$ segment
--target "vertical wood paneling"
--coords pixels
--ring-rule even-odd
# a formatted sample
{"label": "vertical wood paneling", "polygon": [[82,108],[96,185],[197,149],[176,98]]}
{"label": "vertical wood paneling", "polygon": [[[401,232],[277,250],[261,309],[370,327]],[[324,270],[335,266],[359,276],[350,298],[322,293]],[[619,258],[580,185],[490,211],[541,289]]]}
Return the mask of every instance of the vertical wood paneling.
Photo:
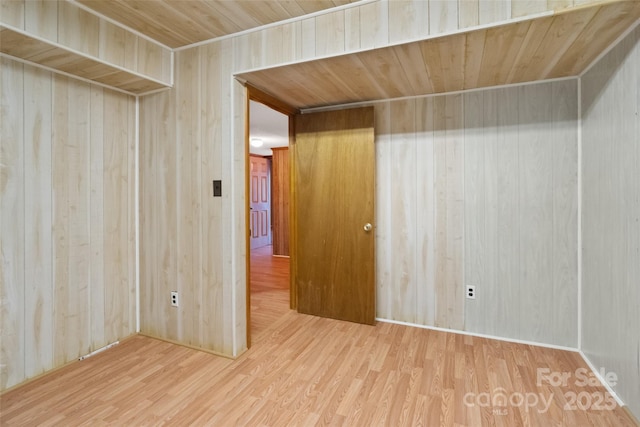
{"label": "vertical wood paneling", "polygon": [[223,312],[221,308],[224,304],[223,297],[223,276],[222,272],[223,252],[222,241],[220,237],[222,233],[222,198],[212,198],[212,191],[210,184],[213,179],[221,179],[223,159],[221,153],[222,145],[215,142],[222,139],[222,113],[218,107],[218,101],[224,83],[219,65],[220,48],[217,44],[207,46],[202,48],[204,52],[202,75],[207,77],[201,86],[207,96],[203,97],[203,113],[201,123],[203,127],[202,136],[202,160],[201,181],[207,184],[201,186],[201,192],[203,212],[207,212],[202,218],[202,259],[201,278],[203,286],[202,295],[202,342],[198,345],[211,345],[220,341],[220,337],[225,336],[220,331],[224,324]]}
{"label": "vertical wood paneling", "polygon": [[[99,348],[109,343],[106,337],[105,330],[105,295],[111,281],[110,278],[105,280],[105,273],[112,274],[108,266],[105,270],[105,238],[109,238],[105,225],[104,211],[105,203],[105,182],[104,178],[105,164],[105,147],[104,140],[105,126],[113,125],[113,123],[105,123],[104,112],[104,89],[92,87],[90,91],[90,109],[91,113],[90,134],[90,179],[91,191],[90,198],[91,202],[90,223],[91,237],[90,241],[91,263],[91,290],[90,294],[91,326],[90,336],[92,348]],[[114,141],[107,141],[107,147],[114,143]]]}
{"label": "vertical wood paneling", "polygon": [[273,213],[273,255],[289,256],[290,221],[289,220],[289,197],[290,191],[289,154],[288,147],[272,149],[273,155],[272,161]]}
{"label": "vertical wood paneling", "polygon": [[445,307],[440,306],[440,310],[446,310],[446,327],[456,329],[462,329],[464,324],[463,273],[463,262],[464,250],[463,245],[464,223],[464,207],[463,203],[464,177],[463,110],[462,95],[446,96],[445,124],[446,164],[446,240],[446,299],[447,303]]}
{"label": "vertical wood paneling", "polygon": [[68,97],[67,101],[68,117],[68,132],[63,143],[66,148],[65,168],[67,172],[68,199],[68,238],[69,248],[67,293],[68,291],[68,300],[58,300],[58,308],[64,307],[67,334],[65,338],[65,359],[70,360],[88,352],[90,347],[89,338],[90,318],[87,306],[89,301],[90,267],[90,231],[89,227],[90,213],[90,179],[90,168],[89,145],[90,137],[89,124],[90,120],[89,85],[79,84],[70,79],[68,83]]}
{"label": "vertical wood paneling", "polygon": [[23,65],[0,57],[1,74],[0,87],[1,104],[0,117],[0,156],[0,228],[2,237],[0,241],[1,258],[0,271],[2,303],[0,307],[1,333],[2,345],[0,352],[2,363],[0,367],[0,385],[2,389],[15,385],[23,379],[25,374],[25,341],[24,337],[25,283],[25,201],[24,197],[25,185],[25,139],[21,117],[24,106],[23,79]]}
{"label": "vertical wood paneling", "polygon": [[[103,105],[104,92],[118,102],[133,105],[133,98],[4,59],[1,70],[2,82],[2,251],[4,259],[2,265],[3,334],[0,349],[3,358],[2,385],[3,389],[62,365],[107,343],[104,332],[106,328],[117,330],[116,340],[134,332],[128,313],[135,313],[134,301],[127,296],[135,289],[135,257],[128,250],[132,217],[127,215],[108,231],[106,227],[123,206],[126,211],[133,183],[129,178],[131,167],[128,157],[130,141],[134,141],[134,110],[130,107],[109,122],[104,119],[119,110],[111,105]],[[114,184],[119,191],[103,192],[104,176],[110,177],[104,155],[105,139],[110,150],[124,148],[125,157],[117,159],[113,166],[121,170]],[[124,254],[104,269],[104,236],[120,236],[124,229],[125,238]],[[113,307],[125,314],[116,313],[105,318],[103,307],[105,288],[115,299]],[[18,188],[17,176],[24,180]],[[19,141],[20,151],[13,145]],[[4,205],[11,199],[11,208]]]}
{"label": "vertical wood paneling", "polygon": [[[247,99],[248,95],[247,90],[240,82],[233,80],[232,89],[233,126],[230,130],[229,139],[233,139],[234,134],[244,136],[234,141],[232,155],[230,163],[232,167],[232,175],[229,180],[232,184],[231,200],[233,204],[232,226],[233,230],[229,240],[237,241],[243,241],[246,235],[246,208],[249,202],[246,195],[246,188],[243,184],[246,174],[246,125],[248,118]],[[247,259],[250,255],[245,245],[233,245],[233,257],[237,262],[232,268],[231,276],[236,290],[235,295],[230,295],[229,301],[235,305],[235,312],[232,316],[231,328],[227,328],[233,333],[232,340],[232,355],[236,356],[247,350],[247,331],[250,326],[246,323],[247,315],[247,276]],[[226,72],[230,73],[232,68],[229,62]]]}
{"label": "vertical wood paneling", "polygon": [[375,105],[374,114],[376,162],[376,222],[375,226],[376,264],[376,317],[391,319],[394,317],[392,306],[394,289],[391,277],[392,267],[391,259],[393,251],[391,247],[392,237],[392,204],[391,199],[394,186],[392,181],[391,148],[391,111],[390,102]]}
{"label": "vertical wood paneling", "polygon": [[[484,6],[480,5],[483,3],[499,3],[497,2],[483,2],[479,0],[458,0],[459,14],[459,23],[458,21],[459,28],[464,28],[478,25],[479,23],[480,8]],[[500,3],[506,3],[505,1]]]}
{"label": "vertical wood paneling", "polygon": [[34,1],[25,1],[25,30],[30,33],[49,40],[57,40],[58,30],[58,2],[54,1],[40,0]]}
{"label": "vertical wood paneling", "polygon": [[[522,97],[515,88],[485,93],[476,102],[483,110],[467,111],[468,100],[461,96],[418,99],[376,104],[377,211],[376,215],[378,317],[456,328],[465,327],[464,285],[468,277],[476,281],[485,309],[475,311],[467,328],[519,338],[546,341],[569,339],[570,322],[564,323],[565,331],[547,340],[548,325],[538,323],[569,320],[574,315],[557,313],[559,305],[540,287],[534,297],[520,290],[540,280],[559,288],[572,279],[555,278],[555,269],[570,272],[571,236],[554,244],[567,246],[555,265],[547,246],[559,224],[570,222],[571,205],[554,206],[571,189],[571,170],[558,170],[571,156],[570,146],[558,147],[558,159],[549,135],[568,135],[573,122],[559,122],[571,108],[562,94],[556,111],[548,102],[549,89],[523,89]],[[237,348],[242,348],[242,276],[244,233],[241,224],[244,175],[242,89],[231,77],[232,72],[386,45],[391,41],[457,30],[461,26],[489,23],[549,8],[547,1],[533,2],[431,1],[379,1],[235,37],[180,53],[177,69],[183,73],[173,92],[142,101],[141,133],[143,165],[142,240],[149,250],[143,250],[143,331],[166,338],[199,340],[196,345],[230,354],[235,333]],[[191,266],[193,277],[201,276],[202,286],[189,287],[189,298],[200,297],[201,309],[169,309],[167,292],[188,282],[185,266]],[[453,60],[438,65],[455,71],[465,51],[451,57],[446,41],[437,54]],[[462,277],[469,265],[464,258],[478,244],[486,251],[471,259],[477,269]],[[223,179],[223,198],[211,198],[211,179]],[[479,186],[471,208],[463,192],[465,184]],[[185,236],[200,232],[202,243],[188,246]],[[480,143],[466,160],[467,136]],[[465,246],[465,223],[475,243]],[[188,176],[186,168],[198,163],[201,171]],[[201,205],[187,215],[184,204],[197,203]],[[552,123],[557,114],[558,123],[548,130],[539,123]],[[534,313],[521,324],[520,317],[524,311]],[[560,179],[562,189],[549,185]],[[563,295],[571,295],[571,285],[567,285]],[[199,61],[201,69],[199,77],[194,68]],[[459,81],[446,90],[459,89]],[[478,181],[464,175],[469,170]],[[520,306],[526,298],[531,306]],[[543,241],[533,239],[541,232]],[[202,326],[196,333],[195,320]]]}
{"label": "vertical wood paneling", "polygon": [[549,128],[534,125],[538,123],[551,123],[551,85],[519,87],[518,94],[520,170],[519,176],[521,185],[519,193],[520,215],[521,263],[520,282],[527,296],[522,302],[521,311],[527,315],[521,316],[521,332],[527,331],[531,340],[544,342],[544,338],[554,326],[552,317],[548,316],[548,308],[553,306],[553,276],[552,272],[553,258],[550,249],[553,230],[553,143],[552,134]]}
{"label": "vertical wood paneling", "polygon": [[105,289],[104,297],[105,337],[108,342],[112,342],[125,335],[125,330],[130,328],[128,284],[129,276],[128,263],[128,194],[127,187],[129,179],[128,174],[128,104],[128,100],[111,92],[105,94],[104,101],[105,114],[104,119],[104,204],[108,209],[104,218],[104,253]]}
{"label": "vertical wood paneling", "polygon": [[512,16],[513,18],[544,12],[547,8],[547,0],[512,0],[511,2]]}
{"label": "vertical wood paneling", "polygon": [[[576,241],[577,167],[577,97],[575,81],[533,85],[523,94],[524,88],[509,88],[468,93],[465,98],[465,284],[476,285],[476,300],[466,300],[466,328],[470,331],[568,346],[577,346],[577,309],[575,296],[577,291]],[[547,322],[544,329],[536,327],[541,322]]]}
{"label": "vertical wood paneling", "polygon": [[0,20],[3,22],[13,26],[20,29],[25,29],[25,0],[0,0]]}
{"label": "vertical wood paneling", "polygon": [[404,40],[415,39],[429,35],[429,3],[421,0],[391,0],[388,2],[389,42],[392,43]]}
{"label": "vertical wood paneling", "polygon": [[577,222],[578,199],[577,195],[578,155],[578,146],[576,126],[578,94],[575,82],[558,82],[551,84],[552,96],[553,150],[553,201],[553,224],[552,237],[553,259],[553,329],[552,342],[574,347],[578,346],[576,321],[578,312],[577,289]]}
{"label": "vertical wood paneling", "polygon": [[337,11],[321,15],[315,18],[315,55],[319,57],[339,54],[344,52],[345,48],[345,20],[344,11]]}
{"label": "vertical wood paneling", "polygon": [[[139,48],[138,43],[139,38],[134,34],[127,31],[120,27],[110,24],[105,21],[100,21],[99,48],[99,57],[110,63],[116,64],[129,69],[136,70],[140,72],[145,72],[137,69],[138,63],[136,55]],[[144,51],[144,48],[148,43],[140,47],[140,51]]]}
{"label": "vertical wood paneling", "polygon": [[[223,118],[221,122],[221,139],[231,142],[227,144],[223,144],[221,148],[221,179],[230,184],[223,190],[221,215],[222,233],[222,254],[230,254],[230,259],[234,259],[236,263],[222,262],[223,283],[231,283],[232,287],[222,285],[222,298],[221,305],[223,334],[216,334],[215,348],[226,354],[233,354],[233,335],[238,332],[234,327],[233,319],[234,305],[241,301],[233,300],[234,293],[239,297],[238,293],[244,293],[246,286],[244,282],[239,288],[234,281],[234,267],[238,266],[244,270],[246,265],[245,260],[237,257],[234,249],[243,247],[244,240],[237,246],[232,242],[234,223],[236,219],[244,225],[244,204],[241,210],[234,212],[233,204],[244,199],[244,185],[236,185],[235,190],[241,192],[239,198],[234,191],[233,183],[239,183],[244,181],[244,160],[241,165],[234,162],[234,152],[241,146],[244,152],[245,141],[244,126],[242,132],[236,134],[238,139],[233,138],[234,106],[231,95],[235,81],[224,83],[232,70],[232,45],[230,40],[226,40],[221,43],[219,62],[221,79],[220,94],[219,98],[222,102],[221,114]],[[234,170],[242,177],[238,181],[234,180]],[[243,297],[242,303],[246,302]]]}
{"label": "vertical wood paneling", "polygon": [[481,25],[496,22],[504,21],[511,18],[511,10],[513,2],[505,1],[479,1],[478,22]]}
{"label": "vertical wood paneling", "polygon": [[[518,98],[514,88],[510,88],[496,89],[498,110],[497,125],[497,188],[496,192],[498,221],[496,243],[497,270],[496,283],[500,286],[494,294],[499,294],[500,298],[495,301],[496,325],[496,334],[507,337],[521,337],[520,326],[520,302],[524,295],[521,291],[519,276],[520,272],[520,247],[519,230],[522,225],[520,221],[519,206],[516,202],[519,196],[520,181],[518,173],[520,165],[519,159],[518,122]],[[466,221],[475,213],[471,212],[466,215]],[[471,328],[472,324],[470,317],[467,326]],[[483,317],[486,313],[478,314]],[[484,283],[482,287],[488,286]]]}
{"label": "vertical wood paneling", "polygon": [[310,18],[301,21],[301,37],[302,41],[301,52],[301,59],[311,59],[317,57],[316,48],[316,22],[315,18]]}
{"label": "vertical wood paneling", "polygon": [[[162,261],[154,266],[158,271],[154,302],[157,307],[157,316],[153,324],[160,337],[178,340],[179,322],[179,310],[171,306],[167,299],[170,291],[178,291],[177,268],[177,199],[177,148],[175,143],[172,144],[158,144],[154,147],[158,154],[156,161],[157,174],[154,189],[158,201],[156,206],[162,206],[162,209],[151,208],[153,213],[157,217],[158,227],[152,241],[157,247],[157,258]],[[171,91],[167,96],[160,97],[156,113],[160,119],[161,125],[159,129],[158,140],[165,141],[176,141],[176,111],[175,92]]]}
{"label": "vertical wood paneling", "polygon": [[389,36],[388,1],[380,1],[366,4],[359,7],[360,13],[360,31],[361,49],[369,49],[382,46],[388,44]]}
{"label": "vertical wood paneling", "polygon": [[484,171],[485,157],[484,126],[483,113],[485,91],[474,91],[464,95],[465,116],[464,120],[465,154],[464,188],[465,192],[465,285],[475,286],[480,295],[474,300],[467,300],[465,304],[466,327],[473,331],[482,330],[489,332],[487,325],[488,316],[483,315],[488,311],[489,298],[483,290],[484,274],[484,267],[490,254],[485,250],[487,237],[485,233],[485,213],[486,197]]}
{"label": "vertical wood paneling", "polygon": [[391,182],[393,186],[390,202],[394,208],[392,213],[391,256],[391,263],[392,267],[390,280],[393,285],[393,303],[392,308],[395,315],[402,314],[404,321],[416,322],[416,232],[416,187],[415,183],[416,171],[416,132],[415,99],[391,103],[391,161]]}
{"label": "vertical wood paneling", "polygon": [[361,46],[361,41],[360,8],[350,8],[344,10],[345,24],[345,51],[349,52],[350,51],[359,50]]}
{"label": "vertical wood paneling", "polygon": [[[640,84],[638,80],[640,73],[640,28],[636,29],[581,78],[582,105],[582,240],[583,244],[582,253],[582,341],[583,351],[592,363],[616,374],[619,380],[613,388],[636,417],[640,416],[640,366],[636,363],[640,356],[640,338],[636,327],[640,302],[640,291],[638,287],[640,276],[640,154],[638,139],[640,132]],[[590,313],[601,313],[597,317]]]}
{"label": "vertical wood paneling", "polygon": [[417,176],[416,205],[417,224],[416,229],[416,248],[417,252],[416,261],[416,280],[417,284],[416,299],[416,324],[433,325],[435,320],[435,308],[436,302],[434,269],[435,265],[435,233],[434,208],[435,198],[434,173],[435,169],[434,158],[434,107],[433,98],[417,98],[415,111],[417,137],[416,157],[417,165],[416,172]]}
{"label": "vertical wood paneling", "polygon": [[99,34],[100,22],[99,18],[77,7],[69,2],[58,2],[58,19],[60,23],[58,30],[58,42],[66,46],[81,52],[97,57],[99,53]]}
{"label": "vertical wood paneling", "polygon": [[200,278],[196,276],[200,263],[200,242],[199,237],[200,221],[200,194],[194,183],[194,177],[199,176],[200,124],[200,115],[191,113],[200,109],[199,85],[200,73],[199,51],[195,49],[180,53],[181,59],[176,76],[181,85],[177,93],[177,119],[180,124],[177,128],[178,176],[177,194],[178,238],[178,289],[182,296],[179,319],[185,319],[179,327],[178,338],[189,344],[197,344],[199,340],[199,318],[188,314],[200,312]]}
{"label": "vertical wood paneling", "polygon": [[24,108],[31,113],[24,116],[25,150],[25,217],[25,254],[29,254],[25,266],[25,323],[24,327],[25,345],[25,377],[33,377],[53,367],[52,316],[53,312],[52,255],[52,217],[51,161],[52,99],[52,82],[50,73],[35,68],[25,67],[24,78]]}
{"label": "vertical wood paneling", "polygon": [[265,46],[276,47],[269,50],[269,54],[265,56],[264,60],[262,65],[267,66],[273,64],[278,64],[295,61],[299,56],[297,49],[297,44],[299,37],[299,27],[294,23],[268,28],[261,32],[264,39]]}
{"label": "vertical wood paneling", "polygon": [[67,172],[67,162],[66,141],[69,131],[69,114],[67,106],[69,99],[69,83],[67,78],[53,77],[53,109],[52,150],[53,154],[52,181],[52,190],[54,197],[53,222],[54,296],[55,300],[53,324],[54,328],[54,365],[58,367],[74,356],[67,357],[66,340],[70,333],[66,319],[66,311],[64,306],[60,307],[68,301],[71,292],[68,286],[69,276],[68,267],[69,263],[70,243],[69,216],[69,178]]}
{"label": "vertical wood paneling", "polygon": [[429,33],[432,34],[455,31],[458,27],[458,1],[438,0],[429,0]]}
{"label": "vertical wood paneling", "polygon": [[43,0],[2,0],[0,17],[1,21],[34,35],[63,45],[88,55],[94,56],[109,63],[135,71],[167,83],[171,81],[171,52],[166,48],[151,42],[107,21],[81,9],[71,2]]}

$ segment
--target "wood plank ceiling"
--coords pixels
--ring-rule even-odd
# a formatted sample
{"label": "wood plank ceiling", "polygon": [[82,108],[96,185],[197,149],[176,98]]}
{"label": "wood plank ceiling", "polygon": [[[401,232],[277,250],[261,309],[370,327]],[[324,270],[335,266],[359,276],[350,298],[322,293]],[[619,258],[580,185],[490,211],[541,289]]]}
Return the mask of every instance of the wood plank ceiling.
{"label": "wood plank ceiling", "polygon": [[285,20],[354,2],[359,0],[291,0],[287,1],[267,0],[244,0],[240,1],[218,0],[191,0],[187,1],[167,0],[76,0],[80,3],[106,16],[130,27],[172,48],[176,48],[272,23]]}
{"label": "wood plank ceiling", "polygon": [[621,1],[560,12],[553,15],[489,28],[478,29],[399,45],[243,73],[237,77],[299,109],[383,99],[423,95],[573,76],[577,76],[620,36],[640,19],[640,1]]}
{"label": "wood plank ceiling", "polygon": [[32,37],[26,33],[0,25],[0,52],[73,75],[121,89],[128,92],[138,94],[164,88],[168,85],[141,75],[118,68],[84,54],[80,54],[59,45]]}

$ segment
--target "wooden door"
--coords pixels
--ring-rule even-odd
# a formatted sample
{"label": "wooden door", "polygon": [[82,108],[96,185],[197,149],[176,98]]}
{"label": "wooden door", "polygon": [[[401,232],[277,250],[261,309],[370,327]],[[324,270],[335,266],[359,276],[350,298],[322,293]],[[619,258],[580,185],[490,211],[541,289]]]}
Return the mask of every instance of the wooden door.
{"label": "wooden door", "polygon": [[270,201],[269,164],[266,158],[255,156],[250,156],[250,213],[251,249],[262,247],[270,244],[271,229],[270,210]]}
{"label": "wooden door", "polygon": [[367,324],[375,323],[375,274],[374,221],[375,160],[374,149],[374,116],[373,107],[353,109],[300,115],[295,116],[295,136],[293,146],[293,190],[294,216],[292,225],[294,236],[292,279],[296,289],[298,312]]}

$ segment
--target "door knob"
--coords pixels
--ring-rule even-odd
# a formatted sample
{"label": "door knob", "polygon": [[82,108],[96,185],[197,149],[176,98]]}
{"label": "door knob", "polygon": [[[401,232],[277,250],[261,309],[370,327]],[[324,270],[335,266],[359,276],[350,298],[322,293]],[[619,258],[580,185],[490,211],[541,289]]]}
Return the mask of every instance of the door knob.
{"label": "door knob", "polygon": [[369,223],[368,223],[364,225],[364,228],[363,226],[365,232],[368,232],[372,230],[372,225]]}

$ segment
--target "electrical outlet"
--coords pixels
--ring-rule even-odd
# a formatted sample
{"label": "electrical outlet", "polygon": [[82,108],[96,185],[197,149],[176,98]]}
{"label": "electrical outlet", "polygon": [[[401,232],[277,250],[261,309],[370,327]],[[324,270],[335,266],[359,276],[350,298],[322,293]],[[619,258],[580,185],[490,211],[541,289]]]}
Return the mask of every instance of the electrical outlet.
{"label": "electrical outlet", "polygon": [[467,285],[466,288],[466,298],[469,299],[476,299],[476,295],[475,286],[473,285]]}
{"label": "electrical outlet", "polygon": [[178,293],[177,291],[172,291],[171,294],[171,306],[177,307],[179,306]]}

